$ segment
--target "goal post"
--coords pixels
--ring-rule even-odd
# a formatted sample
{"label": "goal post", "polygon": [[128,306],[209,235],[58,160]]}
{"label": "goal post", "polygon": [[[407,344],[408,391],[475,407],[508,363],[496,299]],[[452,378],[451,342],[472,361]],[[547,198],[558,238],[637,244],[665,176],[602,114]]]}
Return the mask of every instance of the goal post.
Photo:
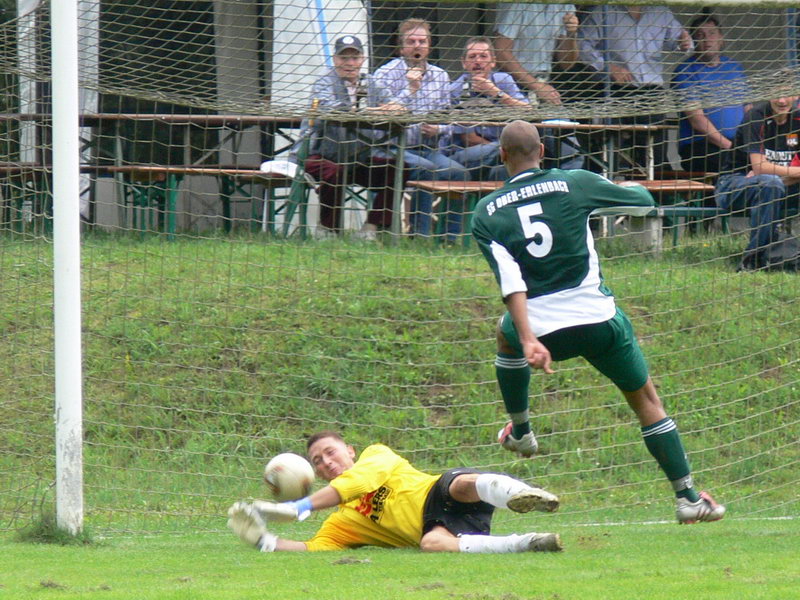
{"label": "goal post", "polygon": [[60,528],[74,535],[83,530],[83,430],[81,300],[80,222],[80,174],[78,60],[78,0],[64,0],[53,5],[53,21],[59,24],[53,31],[52,57],[53,73],[53,245],[54,319],[56,518]]}

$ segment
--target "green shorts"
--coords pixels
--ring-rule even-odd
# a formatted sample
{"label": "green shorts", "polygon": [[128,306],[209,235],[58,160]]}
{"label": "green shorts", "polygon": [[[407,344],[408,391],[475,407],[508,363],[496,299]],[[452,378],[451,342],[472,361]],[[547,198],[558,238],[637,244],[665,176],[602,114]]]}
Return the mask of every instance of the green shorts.
{"label": "green shorts", "polygon": [[[609,320],[601,323],[564,328],[538,338],[549,350],[554,361],[559,361],[582,356],[599,371],[611,380],[623,391],[634,391],[640,388],[646,383],[648,376],[647,364],[636,338],[630,321],[623,311],[618,307],[615,316]],[[521,354],[522,350],[518,335],[510,315],[507,311],[502,319],[501,330],[509,344]]]}

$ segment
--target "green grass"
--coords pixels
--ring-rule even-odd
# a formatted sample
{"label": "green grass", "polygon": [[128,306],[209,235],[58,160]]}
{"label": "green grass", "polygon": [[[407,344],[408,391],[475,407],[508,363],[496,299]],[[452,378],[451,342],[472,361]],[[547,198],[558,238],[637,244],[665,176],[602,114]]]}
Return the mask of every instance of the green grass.
{"label": "green grass", "polygon": [[[259,472],[268,458],[280,451],[302,451],[303,436],[323,428],[341,429],[358,448],[377,440],[389,444],[421,468],[434,472],[462,464],[507,472],[556,490],[565,501],[562,523],[643,522],[667,518],[672,510],[668,484],[644,449],[635,419],[617,390],[579,359],[558,364],[555,376],[534,376],[531,391],[533,424],[540,438],[541,454],[535,461],[517,460],[498,450],[493,438],[505,418],[494,380],[494,324],[502,309],[495,283],[477,250],[404,243],[392,246],[243,237],[163,240],[150,238],[86,235],[82,250],[86,523],[100,535],[221,530],[220,517],[233,500],[265,495]],[[735,273],[740,236],[689,237],[658,259],[633,253],[619,239],[599,242],[606,279],[633,321],[668,412],[677,419],[699,483],[728,504],[732,519],[755,512],[761,517],[798,516],[797,475],[800,462],[800,316],[797,310],[800,280],[796,274]],[[7,236],[0,241],[0,531],[19,528],[53,507],[53,451],[52,246],[46,241]]]}
{"label": "green grass", "polygon": [[26,599],[171,600],[323,599],[364,600],[403,598],[413,600],[668,600],[698,598],[705,600],[794,600],[800,587],[800,566],[796,558],[800,541],[800,521],[729,521],[691,526],[669,524],[581,527],[561,525],[558,514],[532,518],[536,527],[560,531],[567,550],[559,554],[480,555],[427,555],[411,550],[363,549],[345,552],[297,554],[261,554],[242,545],[232,537],[209,534],[141,537],[116,537],[94,545],[78,547],[25,544],[1,541],[0,598]]}

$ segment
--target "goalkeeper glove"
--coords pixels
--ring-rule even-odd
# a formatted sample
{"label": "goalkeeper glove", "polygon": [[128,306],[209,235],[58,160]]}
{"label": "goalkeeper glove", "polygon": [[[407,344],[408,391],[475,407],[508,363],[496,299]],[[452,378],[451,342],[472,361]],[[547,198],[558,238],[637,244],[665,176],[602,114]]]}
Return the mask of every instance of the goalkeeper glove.
{"label": "goalkeeper glove", "polygon": [[275,550],[277,542],[277,537],[266,530],[265,523],[258,511],[251,505],[244,502],[235,502],[228,510],[229,518],[227,524],[244,543],[256,546],[261,552],[271,552]]}
{"label": "goalkeeper glove", "polygon": [[303,521],[310,515],[312,508],[310,499],[307,497],[296,501],[277,503],[255,500],[252,505],[255,510],[259,512],[261,517],[268,521],[280,522],[295,521]]}

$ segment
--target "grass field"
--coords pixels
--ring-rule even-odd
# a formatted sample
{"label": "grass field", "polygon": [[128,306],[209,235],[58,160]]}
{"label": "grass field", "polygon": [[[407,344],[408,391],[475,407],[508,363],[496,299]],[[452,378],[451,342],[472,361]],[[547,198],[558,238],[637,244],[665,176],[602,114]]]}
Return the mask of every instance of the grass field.
{"label": "grass field", "polygon": [[[0,599],[56,598],[141,599],[342,598],[441,598],[461,600],[573,599],[800,599],[797,560],[800,536],[799,276],[734,272],[740,238],[698,237],[657,259],[632,254],[616,241],[601,243],[607,280],[632,318],[669,412],[678,420],[699,480],[729,506],[729,519],[688,528],[674,525],[670,488],[644,449],[635,421],[618,393],[578,359],[559,364],[554,377],[533,379],[532,398],[542,451],[536,460],[516,460],[498,449],[493,437],[505,418],[493,376],[493,324],[501,309],[495,284],[476,250],[354,244],[281,242],[245,238],[160,240],[95,236],[85,239],[83,255],[86,524],[96,543],[81,548],[11,542],[13,532],[53,508],[52,246],[45,242],[2,238],[0,256]],[[359,449],[374,441],[387,442],[421,468],[434,472],[460,464],[505,471],[558,492],[564,504],[557,515],[497,518],[497,533],[559,530],[567,548],[561,555],[489,556],[423,556],[416,552],[373,549],[321,555],[261,555],[241,545],[225,528],[225,510],[232,501],[265,495],[259,474],[266,458],[280,450],[300,451],[303,435],[327,426],[343,430]],[[304,540],[319,523],[316,517],[284,532]]]}
{"label": "grass field", "polygon": [[236,600],[261,599],[304,600],[311,598],[338,600],[436,600],[797,600],[800,588],[800,520],[740,520],[681,527],[673,523],[617,526],[561,527],[557,515],[530,518],[535,527],[561,531],[566,548],[561,554],[477,555],[426,555],[416,551],[369,548],[346,552],[295,554],[261,554],[240,544],[234,537],[207,534],[141,537],[116,537],[85,548],[0,542],[0,598],[19,600]]}

